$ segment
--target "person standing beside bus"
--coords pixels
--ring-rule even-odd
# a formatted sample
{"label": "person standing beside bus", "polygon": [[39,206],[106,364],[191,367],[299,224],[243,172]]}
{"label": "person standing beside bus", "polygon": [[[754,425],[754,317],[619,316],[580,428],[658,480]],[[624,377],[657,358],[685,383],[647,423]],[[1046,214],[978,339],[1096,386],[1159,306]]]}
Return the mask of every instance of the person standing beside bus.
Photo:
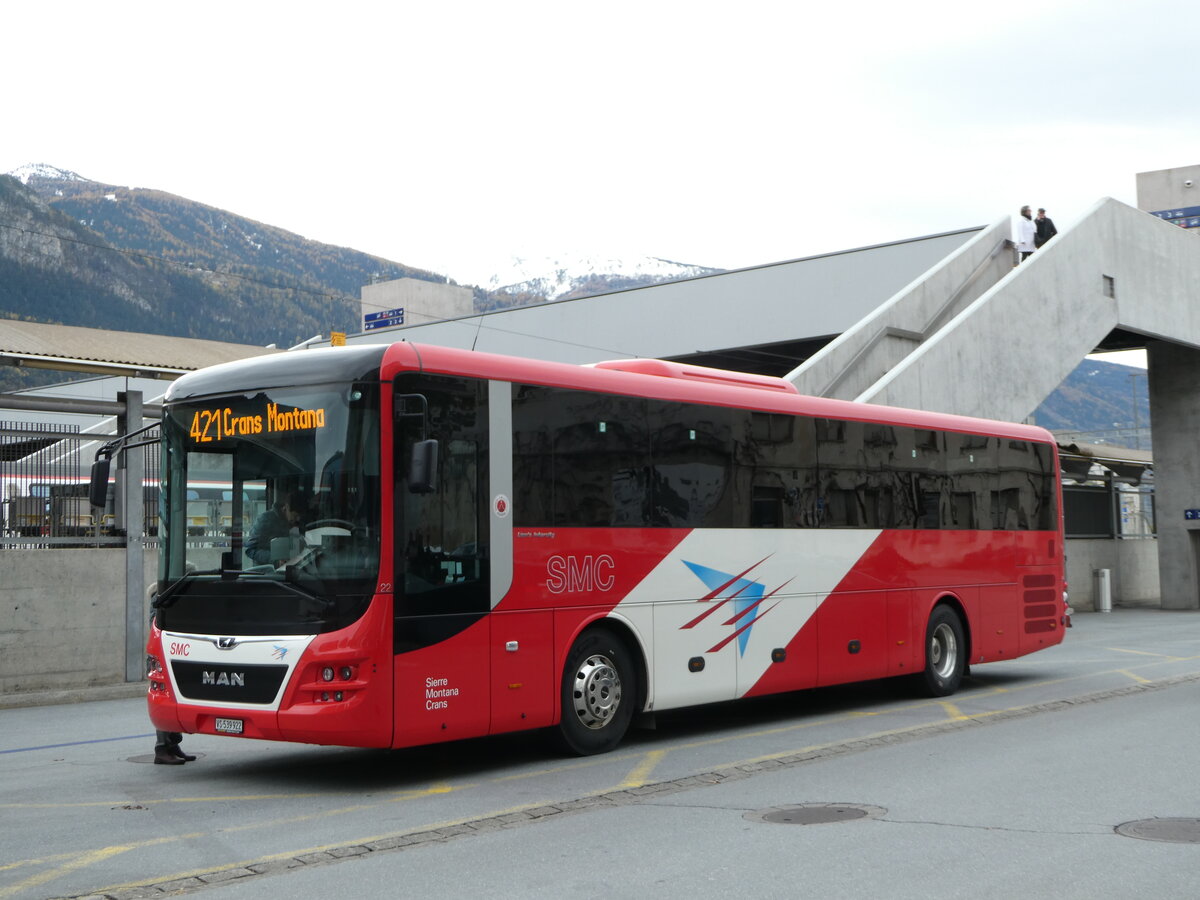
{"label": "person standing beside bus", "polygon": [[195,760],[196,756],[184,752],[181,748],[182,733],[156,730],[156,741],[154,759],[154,764],[179,765]]}

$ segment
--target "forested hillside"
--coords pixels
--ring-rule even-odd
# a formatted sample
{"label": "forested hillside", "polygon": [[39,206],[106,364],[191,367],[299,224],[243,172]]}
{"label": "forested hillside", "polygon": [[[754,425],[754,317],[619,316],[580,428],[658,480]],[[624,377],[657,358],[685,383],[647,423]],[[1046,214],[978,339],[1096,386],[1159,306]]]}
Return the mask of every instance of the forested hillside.
{"label": "forested hillside", "polygon": [[0,315],[49,322],[252,343],[287,345],[333,330],[358,330],[360,286],[376,278],[414,277],[441,281],[441,276],[351,250],[309,241],[292,233],[160,191],[125,188],[78,180],[32,177],[27,186],[10,177],[0,175]]}

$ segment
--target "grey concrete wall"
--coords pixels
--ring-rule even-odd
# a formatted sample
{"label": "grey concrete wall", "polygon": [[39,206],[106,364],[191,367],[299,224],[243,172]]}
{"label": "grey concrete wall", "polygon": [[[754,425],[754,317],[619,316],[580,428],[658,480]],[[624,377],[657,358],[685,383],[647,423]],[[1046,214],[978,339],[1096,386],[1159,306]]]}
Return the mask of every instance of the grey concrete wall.
{"label": "grey concrete wall", "polygon": [[[0,694],[124,683],[126,679],[126,628],[125,553],[120,549],[71,549],[55,550],[0,550]],[[156,576],[156,558],[148,552],[141,594]],[[143,622],[149,617],[148,600]]]}
{"label": "grey concrete wall", "polygon": [[1162,567],[1163,608],[1190,609],[1200,606],[1200,521],[1185,519],[1185,510],[1200,509],[1200,455],[1197,451],[1197,431],[1200,420],[1200,350],[1166,343],[1154,343],[1148,347],[1151,420],[1155,459],[1155,502],[1160,551],[1164,560],[1174,560],[1174,565]]}
{"label": "grey concrete wall", "polygon": [[1070,605],[1078,611],[1092,611],[1095,607],[1095,589],[1094,572],[1098,569],[1110,569],[1110,585],[1113,606],[1128,607],[1159,607],[1158,549],[1156,540],[1071,539],[1066,542],[1067,572]]}
{"label": "grey concrete wall", "polygon": [[1136,175],[1137,198],[1138,208],[1147,211],[1165,211],[1180,208],[1200,206],[1200,165],[1194,165],[1142,173]]}
{"label": "grey concrete wall", "polygon": [[403,278],[362,287],[360,305],[362,316],[401,307],[405,310],[406,325],[415,325],[472,315],[474,311],[474,294],[471,288],[411,278]]}
{"label": "grey concrete wall", "polygon": [[1118,568],[1115,574],[1116,582],[1113,586],[1114,604],[1125,607],[1161,607],[1159,549],[1157,540],[1149,539],[1116,540],[1118,555]]}

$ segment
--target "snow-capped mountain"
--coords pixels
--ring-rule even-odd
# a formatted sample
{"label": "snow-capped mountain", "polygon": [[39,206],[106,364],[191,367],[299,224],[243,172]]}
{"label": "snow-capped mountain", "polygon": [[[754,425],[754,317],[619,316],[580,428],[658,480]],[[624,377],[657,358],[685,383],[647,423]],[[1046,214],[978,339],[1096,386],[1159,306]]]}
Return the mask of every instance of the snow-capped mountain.
{"label": "snow-capped mountain", "polygon": [[74,172],[58,168],[47,164],[37,163],[22,166],[7,173],[24,184],[28,185],[31,178],[37,178],[64,181],[86,182],[90,180]]}
{"label": "snow-capped mountain", "polygon": [[550,300],[599,293],[607,289],[618,289],[720,273],[721,269],[681,263],[654,257],[576,256],[561,255],[539,257],[515,256],[493,269],[493,273],[476,283],[488,292],[501,292],[512,295],[537,295]]}

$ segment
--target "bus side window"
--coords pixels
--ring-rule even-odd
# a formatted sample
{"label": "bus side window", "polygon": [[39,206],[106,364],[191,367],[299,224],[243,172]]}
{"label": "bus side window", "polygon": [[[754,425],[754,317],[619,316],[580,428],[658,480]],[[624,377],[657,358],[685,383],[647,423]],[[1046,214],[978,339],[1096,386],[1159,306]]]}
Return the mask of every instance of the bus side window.
{"label": "bus side window", "polygon": [[666,527],[729,527],[733,526],[731,478],[733,463],[731,424],[732,410],[664,401],[652,400],[648,402],[651,454],[650,503],[652,525]]}

